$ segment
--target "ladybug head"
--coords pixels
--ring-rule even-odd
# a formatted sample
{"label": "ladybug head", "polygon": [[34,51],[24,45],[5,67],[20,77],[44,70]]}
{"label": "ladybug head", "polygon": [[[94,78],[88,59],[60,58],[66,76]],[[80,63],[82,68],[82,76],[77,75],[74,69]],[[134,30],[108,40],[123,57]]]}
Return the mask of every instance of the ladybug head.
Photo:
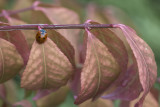
{"label": "ladybug head", "polygon": [[40,33],[43,38],[45,36],[47,32],[43,29],[42,30],[41,28]]}

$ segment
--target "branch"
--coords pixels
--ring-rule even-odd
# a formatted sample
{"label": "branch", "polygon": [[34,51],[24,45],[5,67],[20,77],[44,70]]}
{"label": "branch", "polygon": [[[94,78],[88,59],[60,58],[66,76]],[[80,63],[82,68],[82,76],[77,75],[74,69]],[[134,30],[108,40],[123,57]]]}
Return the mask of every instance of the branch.
{"label": "branch", "polygon": [[[51,25],[45,24],[30,24],[22,25],[4,26],[0,26],[0,31],[6,31],[21,30],[38,30],[38,26],[39,26],[43,29],[85,29],[86,27],[89,28],[113,28],[113,25],[115,24],[90,24],[84,23],[86,24],[68,24],[64,25],[50,24]],[[30,7],[19,10],[8,12],[10,11],[6,12],[4,13],[7,13],[8,16],[19,13],[30,10],[34,9],[35,7],[39,5],[39,3],[41,2],[37,1],[36,2],[35,1],[31,7]],[[0,15],[0,17],[7,17],[5,16],[7,15],[2,12]]]}
{"label": "branch", "polygon": [[86,27],[89,28],[113,28],[114,24],[88,24],[84,23],[86,24],[67,24],[63,25],[51,24],[50,25],[46,24],[32,24],[20,25],[6,26],[0,26],[0,31],[5,31],[20,30],[38,30],[38,26],[39,26],[43,29],[85,29]]}

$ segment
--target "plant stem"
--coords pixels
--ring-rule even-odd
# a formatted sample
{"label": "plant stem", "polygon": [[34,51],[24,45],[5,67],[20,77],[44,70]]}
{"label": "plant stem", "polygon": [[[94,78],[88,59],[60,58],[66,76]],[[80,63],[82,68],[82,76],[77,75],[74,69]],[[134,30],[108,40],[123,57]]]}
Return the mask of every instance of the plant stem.
{"label": "plant stem", "polygon": [[[33,5],[27,8],[25,8],[18,10],[12,11],[8,11],[7,14],[10,15],[16,14],[26,11],[34,9],[34,8],[41,2],[37,1],[33,3]],[[6,16],[2,13],[1,12],[0,17],[4,17]]]}
{"label": "plant stem", "polygon": [[24,25],[20,25],[6,26],[0,26],[0,31],[5,31],[20,30],[38,30],[38,26],[39,26],[43,29],[85,29],[86,27],[91,28],[113,28],[113,25],[115,24],[69,24],[61,25],[49,24],[51,25],[43,24],[28,24]]}

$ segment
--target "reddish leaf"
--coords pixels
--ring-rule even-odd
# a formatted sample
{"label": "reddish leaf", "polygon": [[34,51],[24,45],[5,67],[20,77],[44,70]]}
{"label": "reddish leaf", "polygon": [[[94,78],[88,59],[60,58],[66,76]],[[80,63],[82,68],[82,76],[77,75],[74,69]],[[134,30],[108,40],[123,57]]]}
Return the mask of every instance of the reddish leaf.
{"label": "reddish leaf", "polygon": [[39,90],[34,97],[33,100],[37,100],[43,97],[48,95],[57,90],[58,89],[49,89],[51,90],[47,89],[43,89],[45,90]]}
{"label": "reddish leaf", "polygon": [[[139,80],[138,72],[136,64],[135,63],[133,64],[128,68],[127,72],[122,73],[116,81],[108,88],[106,93],[108,94],[102,97],[102,98],[109,99],[118,99],[125,100],[129,101],[134,99],[138,97],[142,91],[142,87]],[[114,89],[112,88],[115,87],[117,88],[111,93],[109,92]]]}
{"label": "reddish leaf", "polygon": [[22,70],[23,62],[23,61],[21,57],[17,51],[14,45],[9,42],[5,40],[0,38],[0,83],[2,83],[14,77],[20,70],[21,68]]}
{"label": "reddish leaf", "polygon": [[[144,103],[142,107],[159,107],[158,101],[155,99],[151,93],[148,93],[144,101]],[[136,100],[130,102],[130,106],[128,107],[135,107],[135,103],[140,99],[136,99]]]}
{"label": "reddish leaf", "polygon": [[87,29],[88,38],[87,42],[86,59],[84,63],[84,66],[81,75],[81,90],[76,100],[75,99],[75,104],[79,104],[90,98],[94,98],[101,93],[104,92],[107,87],[116,79],[120,72],[120,68],[116,60],[109,51],[109,49],[100,41],[89,31]]}
{"label": "reddish leaf", "polygon": [[[127,100],[132,100],[138,97],[139,95],[142,91],[142,87],[140,83],[138,72],[138,68],[136,60],[131,50],[128,46],[128,44],[123,37],[122,39],[125,44],[127,50],[129,54],[128,53],[129,58],[127,59],[129,59],[127,72],[125,72],[121,73],[121,74],[115,82],[113,83],[112,84],[107,90],[106,92],[108,94],[104,96],[101,98],[110,99],[118,99],[125,100],[129,101]],[[113,92],[113,88],[115,88],[115,89]],[[118,36],[123,36],[121,35],[120,35]]]}
{"label": "reddish leaf", "polygon": [[6,92],[4,84],[0,84],[0,96],[4,98],[6,97]]}
{"label": "reddish leaf", "polygon": [[130,46],[136,59],[138,67],[140,81],[144,91],[143,95],[140,100],[137,104],[138,107],[142,107],[143,101],[145,97],[150,90],[150,89],[154,83],[156,79],[157,75],[157,68],[156,63],[154,57],[154,55],[150,47],[139,37],[137,35],[133,29],[129,27],[124,25],[118,24],[119,25],[114,25],[114,27],[118,27],[119,28],[123,31],[124,35]]}
{"label": "reddish leaf", "polygon": [[[21,86],[27,89],[37,90],[40,89],[56,89],[66,84],[67,82],[70,78],[73,72],[73,67],[71,63],[70,63],[68,59],[61,51],[54,42],[53,42],[48,38],[43,44],[39,44],[35,41],[32,47],[30,57],[28,63],[24,72],[23,73],[21,82]],[[37,77],[38,75],[38,79]]]}
{"label": "reddish leaf", "polygon": [[[16,48],[21,55],[24,61],[24,65],[26,65],[29,57],[29,53],[30,51],[26,40],[23,33],[22,32],[17,30],[18,31],[8,31],[8,34],[10,35],[8,35],[6,40],[10,41],[12,43],[16,46]],[[21,23],[19,23],[20,21],[19,20],[12,18],[8,16],[7,17],[6,19],[10,25],[16,25]]]}
{"label": "reddish leaf", "polygon": [[56,91],[51,93],[48,95],[36,101],[37,107],[56,107],[65,101],[66,98],[69,91],[69,87],[65,86],[63,87],[62,87]]}
{"label": "reddish leaf", "polygon": [[[25,39],[25,45],[27,40],[27,47],[26,45],[27,50],[29,46],[30,49],[35,39],[36,32],[32,30],[22,30],[20,31],[16,31],[16,33],[20,35],[21,36],[23,36],[21,38],[23,42],[24,40],[22,39]],[[26,22],[13,18],[9,18],[11,19],[9,21],[11,25],[24,25],[28,23],[24,23]],[[9,41],[11,42],[13,42],[9,39],[12,38],[10,39],[15,38],[17,37],[12,37],[12,36],[11,34],[8,38]]]}
{"label": "reddish leaf", "polygon": [[[37,21],[35,22],[42,23],[47,23],[51,24],[49,23],[56,24],[78,24],[80,23],[78,15],[74,12],[73,11],[66,8],[65,8],[58,6],[50,6],[48,7],[41,3],[41,4],[38,5],[35,9],[35,11],[33,11],[33,15],[34,19],[32,19]],[[65,29],[61,29],[56,31],[60,32],[71,44],[72,44],[75,50],[76,62],[78,59],[78,53],[77,44],[78,38],[78,34],[80,30]],[[38,18],[40,17],[44,19],[42,19]]]}
{"label": "reddish leaf", "polygon": [[[102,28],[97,28],[95,29],[91,29],[90,32],[97,38],[107,47],[109,51],[113,56],[116,60],[120,66],[122,72],[123,70],[123,72],[127,71],[128,57],[128,55],[125,47],[124,44],[119,37],[116,36],[110,29]],[[93,24],[99,24],[99,23],[91,21],[88,23]]]}
{"label": "reddish leaf", "polygon": [[[2,107],[6,105],[6,103],[5,102],[9,100],[6,99],[6,89],[4,84],[0,84],[0,106],[2,106]],[[2,100],[3,102],[1,102]],[[3,101],[4,100],[6,101]]]}
{"label": "reddish leaf", "polygon": [[61,34],[54,30],[47,30],[48,34],[48,38],[49,36],[50,38],[57,46],[64,54],[69,60],[74,67],[75,67],[75,52],[73,47],[68,40],[61,35]]}

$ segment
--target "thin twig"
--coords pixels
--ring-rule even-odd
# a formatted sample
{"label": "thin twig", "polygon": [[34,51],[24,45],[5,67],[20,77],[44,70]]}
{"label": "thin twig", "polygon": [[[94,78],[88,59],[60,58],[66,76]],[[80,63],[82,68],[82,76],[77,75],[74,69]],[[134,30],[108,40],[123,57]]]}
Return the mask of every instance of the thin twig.
{"label": "thin twig", "polygon": [[[33,3],[33,5],[27,8],[24,8],[19,10],[11,11],[7,11],[8,16],[9,15],[13,15],[16,14],[30,10],[34,9],[37,5],[38,7],[38,4],[41,2],[37,1]],[[6,16],[2,13],[1,12],[0,17],[4,17]]]}
{"label": "thin twig", "polygon": [[42,29],[85,29],[86,27],[91,28],[113,28],[113,24],[67,24],[63,25],[49,24],[51,25],[43,24],[28,24],[24,25],[20,25],[6,26],[0,26],[0,31],[5,31],[20,30],[37,30],[38,28],[39,25]]}

